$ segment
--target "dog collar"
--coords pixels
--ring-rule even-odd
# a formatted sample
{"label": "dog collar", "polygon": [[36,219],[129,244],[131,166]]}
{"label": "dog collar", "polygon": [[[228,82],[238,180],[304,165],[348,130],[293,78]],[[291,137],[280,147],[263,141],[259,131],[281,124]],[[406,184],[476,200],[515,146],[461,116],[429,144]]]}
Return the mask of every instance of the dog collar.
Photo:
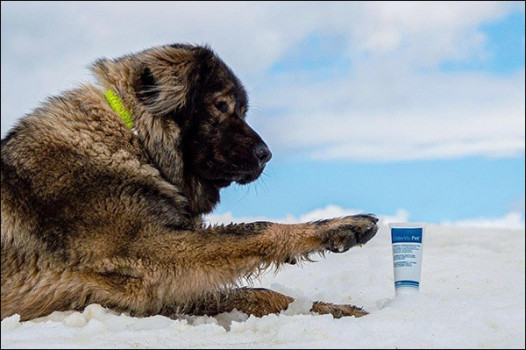
{"label": "dog collar", "polygon": [[135,125],[132,118],[132,113],[124,107],[122,99],[112,89],[108,89],[104,94],[106,99],[111,107],[121,118],[127,127],[134,130]]}

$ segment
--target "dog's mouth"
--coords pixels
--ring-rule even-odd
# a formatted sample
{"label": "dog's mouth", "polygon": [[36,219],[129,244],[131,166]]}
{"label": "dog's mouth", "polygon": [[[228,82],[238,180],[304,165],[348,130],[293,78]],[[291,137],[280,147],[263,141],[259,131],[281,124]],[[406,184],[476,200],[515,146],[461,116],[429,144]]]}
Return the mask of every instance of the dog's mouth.
{"label": "dog's mouth", "polygon": [[265,167],[265,164],[263,164],[253,171],[243,172],[236,174],[231,177],[232,181],[242,185],[250,183],[256,180],[262,173]]}
{"label": "dog's mouth", "polygon": [[243,185],[250,183],[258,179],[263,172],[272,155],[270,151],[263,142],[261,147],[254,148],[252,154],[248,159],[226,162],[224,158],[220,156],[221,160],[209,161],[201,175],[205,179],[212,183],[217,187],[225,187],[234,182]]}
{"label": "dog's mouth", "polygon": [[[257,167],[249,168],[240,165],[232,164],[228,167],[230,169],[224,169],[221,171],[215,171],[207,174],[206,179],[212,183],[217,187],[225,187],[229,185],[234,182],[243,185],[250,183],[258,179],[263,172],[266,164],[261,162]],[[214,168],[218,169],[222,168],[221,166],[217,166]]]}
{"label": "dog's mouth", "polygon": [[243,185],[253,182],[260,177],[272,156],[271,152],[263,141],[257,140],[254,145],[253,140],[245,138],[246,142],[227,143],[218,141],[219,147],[208,147],[195,143],[193,149],[200,151],[193,154],[192,165],[194,174],[206,182],[217,188],[225,187],[234,182]]}

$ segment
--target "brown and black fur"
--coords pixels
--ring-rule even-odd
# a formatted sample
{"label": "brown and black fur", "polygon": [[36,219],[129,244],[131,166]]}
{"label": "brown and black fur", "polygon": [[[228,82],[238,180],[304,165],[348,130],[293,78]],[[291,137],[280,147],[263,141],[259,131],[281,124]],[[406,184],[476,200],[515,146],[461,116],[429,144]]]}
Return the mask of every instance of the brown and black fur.
{"label": "brown and black fur", "polygon": [[[201,216],[212,211],[219,200],[220,189],[234,182],[245,184],[257,179],[272,155],[260,136],[244,121],[248,105],[246,91],[231,70],[207,47],[187,45],[168,45],[154,48],[113,60],[100,59],[92,67],[101,86],[85,85],[49,99],[19,122],[1,142],[1,319],[17,313],[25,321],[59,310],[81,310],[91,302],[139,317],[158,314],[174,317],[179,314],[212,315],[235,309],[258,316],[283,311],[293,299],[270,290],[238,287],[239,282],[269,267],[306,259],[313,253],[342,252],[368,241],[376,232],[376,218],[370,215],[359,215],[300,224],[282,224],[266,222],[212,226],[203,225]],[[110,88],[117,92],[133,115],[136,127],[132,131],[111,108],[103,94]],[[331,314],[336,317],[367,314],[358,307],[315,302],[311,311]]]}

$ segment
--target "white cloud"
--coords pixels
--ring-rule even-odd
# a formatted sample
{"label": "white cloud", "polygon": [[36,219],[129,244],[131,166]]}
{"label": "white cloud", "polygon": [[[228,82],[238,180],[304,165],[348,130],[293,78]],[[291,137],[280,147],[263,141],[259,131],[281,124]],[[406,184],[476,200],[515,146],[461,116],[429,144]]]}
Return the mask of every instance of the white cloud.
{"label": "white cloud", "polygon": [[446,221],[442,222],[442,225],[447,226],[472,227],[477,227],[494,228],[498,227],[507,228],[519,229],[525,227],[524,215],[518,212],[510,212],[502,217],[493,219],[483,218],[470,219],[453,221]]}
{"label": "white cloud", "polygon": [[367,2],[364,6],[364,21],[355,24],[354,39],[359,42],[358,49],[382,54],[391,53],[395,49],[400,49],[402,55],[409,59],[411,63],[427,66],[434,65],[445,59],[460,59],[483,54],[485,37],[477,27],[482,23],[497,20],[506,15],[512,8],[514,4],[494,2]]}
{"label": "white cloud", "polygon": [[[524,70],[506,77],[498,77],[488,74],[459,74],[431,73],[423,75],[409,73],[405,75],[391,74],[382,75],[366,74],[349,81],[313,83],[296,86],[291,82],[266,93],[261,104],[288,111],[257,125],[272,145],[292,149],[311,149],[313,159],[354,159],[378,161],[390,161],[432,158],[446,158],[479,155],[495,157],[524,154],[525,107]],[[283,131],[283,125],[287,125],[286,136]],[[285,101],[278,96],[287,96]]]}
{"label": "white cloud", "polygon": [[[326,207],[313,210],[297,217],[289,214],[284,218],[270,218],[262,216],[256,217],[241,217],[237,218],[230,212],[222,214],[211,214],[205,217],[205,222],[213,224],[248,223],[258,221],[268,221],[289,224],[299,223],[331,218],[335,218],[349,215],[364,214],[363,210],[349,209],[342,208],[336,205],[327,205]],[[501,217],[495,218],[480,218],[460,220],[455,221],[447,220],[439,223],[446,226],[471,227],[502,228],[524,228],[525,224],[524,215],[519,212],[510,212]],[[410,222],[410,214],[406,209],[399,208],[394,215],[387,215],[381,214],[377,215],[380,225],[385,225],[396,222]]]}
{"label": "white cloud", "polygon": [[[288,213],[285,218],[268,218],[264,216],[252,217],[241,217],[237,218],[230,212],[222,214],[210,214],[205,217],[205,221],[209,223],[221,224],[238,223],[245,223],[257,221],[270,221],[280,223],[290,224],[314,221],[324,219],[341,217],[351,215],[368,214],[361,210],[340,208],[339,206],[330,204],[323,208],[319,208],[301,215],[297,217]],[[378,216],[381,224],[387,224],[391,222],[407,222],[409,219],[409,213],[403,209],[398,209],[394,215],[382,215]]]}

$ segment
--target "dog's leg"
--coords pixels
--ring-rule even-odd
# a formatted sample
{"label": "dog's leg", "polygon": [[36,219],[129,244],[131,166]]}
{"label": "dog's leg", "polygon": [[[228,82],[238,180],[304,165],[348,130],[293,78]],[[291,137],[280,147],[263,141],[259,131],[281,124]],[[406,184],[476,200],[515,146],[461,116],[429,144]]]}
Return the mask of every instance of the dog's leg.
{"label": "dog's leg", "polygon": [[[334,252],[343,252],[354,246],[363,244],[373,237],[377,230],[375,217],[368,215],[357,215],[340,218],[300,224],[283,224],[262,222],[216,226],[188,231],[174,230],[162,234],[142,235],[127,247],[127,257],[133,256],[135,261],[140,261],[144,286],[140,289],[142,297],[135,296],[132,304],[125,307],[135,309],[137,315],[155,313],[155,305],[167,307],[197,300],[211,292],[234,286],[241,279],[257,273],[269,266],[308,258],[310,253],[322,253],[328,250]],[[361,311],[349,306],[334,306],[330,304],[318,303],[313,306],[313,311],[321,313],[330,313],[334,315],[360,314]],[[270,305],[266,313],[279,311],[290,302],[289,296],[282,300],[273,292],[255,292],[263,300],[265,293],[270,293],[272,301],[277,297],[275,307]],[[112,277],[118,274],[113,271],[107,271],[104,275]],[[255,306],[246,306],[247,310]]]}
{"label": "dog's leg", "polygon": [[[249,315],[253,315],[259,317],[269,314],[278,313],[283,310],[287,309],[288,305],[294,300],[293,298],[267,289],[259,288],[238,288],[230,290],[210,294],[186,306],[183,310],[178,310],[188,314],[213,316],[225,312],[229,312],[236,309]],[[170,317],[178,316],[173,310],[168,309],[163,314]]]}
{"label": "dog's leg", "polygon": [[201,280],[215,284],[223,279],[228,284],[274,264],[278,265],[287,262],[293,262],[297,259],[307,258],[311,253],[323,253],[328,250],[332,252],[344,252],[356,245],[363,245],[377,233],[376,218],[370,215],[357,215],[339,218],[299,224],[282,224],[266,222],[258,222],[246,224],[231,224],[191,230],[168,230],[164,233],[142,234],[127,247],[128,257],[134,257],[166,271],[175,270],[181,273],[190,273],[193,281]]}
{"label": "dog's leg", "polygon": [[[258,317],[266,315],[280,312],[287,309],[290,303],[294,301],[293,298],[271,290],[260,288],[238,288],[232,290],[210,295],[188,306],[184,311],[189,314],[196,315],[206,315],[213,316],[225,312],[229,312],[235,309],[244,313]],[[345,316],[353,316],[358,317],[366,315],[368,313],[359,307],[348,305],[339,305],[321,302],[314,302],[310,310],[319,314],[330,314],[337,318]],[[178,316],[171,310],[166,310],[165,315],[171,317]]]}
{"label": "dog's leg", "polygon": [[[338,253],[344,252],[356,245],[362,245],[372,238],[377,232],[376,219],[373,215],[355,215],[345,217],[298,224],[282,224],[267,222],[259,222],[244,224],[232,224],[224,226],[214,226],[196,231],[197,235],[184,237],[185,243],[199,245],[198,254],[210,264],[217,259],[221,262],[246,263],[253,260],[260,264],[268,265],[270,264],[293,263],[299,258],[307,258],[310,253],[323,253],[327,250]],[[245,270],[241,267],[238,271]]]}

